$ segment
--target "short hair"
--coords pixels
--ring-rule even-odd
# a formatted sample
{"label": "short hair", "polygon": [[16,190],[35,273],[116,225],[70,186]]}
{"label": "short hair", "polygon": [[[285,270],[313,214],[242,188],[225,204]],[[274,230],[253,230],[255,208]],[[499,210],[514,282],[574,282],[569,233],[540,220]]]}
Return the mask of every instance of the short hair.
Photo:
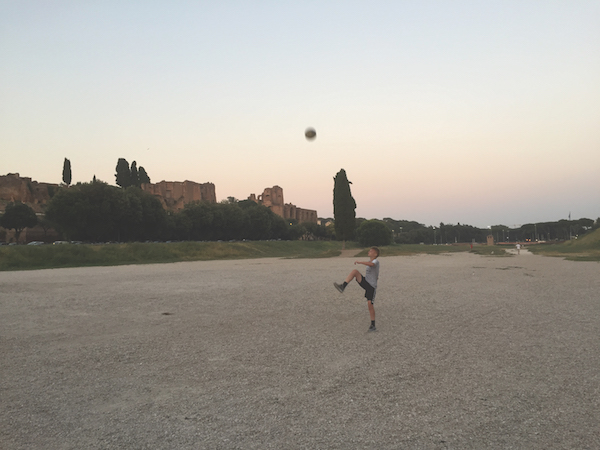
{"label": "short hair", "polygon": [[380,254],[380,251],[378,247],[374,246],[370,248],[373,249],[375,252],[376,250],[377,256],[378,258]]}

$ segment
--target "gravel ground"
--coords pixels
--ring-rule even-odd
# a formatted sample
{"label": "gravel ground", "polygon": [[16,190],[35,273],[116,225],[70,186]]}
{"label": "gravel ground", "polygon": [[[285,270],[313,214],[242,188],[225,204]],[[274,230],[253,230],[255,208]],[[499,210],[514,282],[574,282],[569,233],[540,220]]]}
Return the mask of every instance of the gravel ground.
{"label": "gravel ground", "polygon": [[369,316],[362,290],[354,282],[342,295],[333,288],[332,281],[341,281],[353,267],[353,258],[303,260],[265,259],[12,272],[0,272],[0,449],[352,449],[463,449],[467,448],[570,449],[600,449],[600,264],[536,256],[523,251],[519,257],[486,257],[470,254],[381,257],[381,272],[375,305],[378,332],[368,334]]}

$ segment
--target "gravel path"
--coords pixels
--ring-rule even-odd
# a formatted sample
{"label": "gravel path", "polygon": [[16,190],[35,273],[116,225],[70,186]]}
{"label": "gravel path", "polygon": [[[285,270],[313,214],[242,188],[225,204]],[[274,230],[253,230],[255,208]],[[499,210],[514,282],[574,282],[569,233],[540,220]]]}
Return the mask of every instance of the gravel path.
{"label": "gravel path", "polygon": [[354,266],[349,258],[302,260],[266,259],[12,272],[0,272],[0,449],[350,449],[460,449],[471,448],[600,449],[600,264],[535,256],[523,251],[519,257],[485,257],[467,253],[382,258],[376,306],[378,332],[368,334],[369,317],[361,289],[354,283],[341,295],[332,287],[332,281],[341,281]]}

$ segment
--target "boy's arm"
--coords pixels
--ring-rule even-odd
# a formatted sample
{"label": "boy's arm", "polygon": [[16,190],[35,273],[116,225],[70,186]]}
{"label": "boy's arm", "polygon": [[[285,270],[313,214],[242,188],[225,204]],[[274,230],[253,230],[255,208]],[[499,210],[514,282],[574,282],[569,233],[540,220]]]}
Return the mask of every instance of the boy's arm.
{"label": "boy's arm", "polygon": [[355,261],[354,265],[359,264],[361,264],[372,267],[376,265],[371,261]]}

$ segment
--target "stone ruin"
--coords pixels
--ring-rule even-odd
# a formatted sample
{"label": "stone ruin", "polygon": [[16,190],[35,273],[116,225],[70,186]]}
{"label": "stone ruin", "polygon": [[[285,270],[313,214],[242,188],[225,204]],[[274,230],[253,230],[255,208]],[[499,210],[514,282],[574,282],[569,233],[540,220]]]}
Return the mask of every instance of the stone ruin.
{"label": "stone ruin", "polygon": [[201,184],[187,180],[182,182],[162,181],[158,183],[146,183],[141,186],[143,190],[152,194],[158,198],[165,209],[174,212],[184,209],[185,204],[197,201],[205,201],[211,203],[216,203],[215,185],[212,183],[205,183]]}
{"label": "stone ruin", "polygon": [[20,202],[28,204],[36,213],[42,213],[45,205],[49,202],[50,199],[59,188],[59,184],[41,183],[25,177],[20,177],[19,173],[10,173],[0,177],[0,212],[4,212],[7,204],[13,202]]}
{"label": "stone ruin", "polygon": [[248,198],[250,200],[267,207],[276,214],[285,219],[290,219],[297,220],[298,223],[307,222],[317,223],[317,211],[300,208],[290,203],[284,204],[283,189],[277,185],[270,188],[265,188],[262,195],[257,198],[255,194],[251,194]]}
{"label": "stone ruin", "polygon": [[[42,216],[46,205],[60,186],[59,184],[46,183],[34,181],[30,178],[22,177],[17,173],[10,173],[0,177],[0,213],[3,213],[7,204],[13,202],[21,202],[30,206],[38,216]],[[215,185],[211,183],[198,183],[186,180],[182,182],[176,182],[162,181],[158,183],[149,183],[141,185],[143,190],[152,194],[158,198],[165,209],[173,212],[182,210],[187,203],[201,201],[216,203]],[[282,218],[296,220],[300,223],[305,222],[317,223],[317,211],[300,208],[290,203],[284,203],[283,189],[277,185],[270,188],[265,188],[262,195],[251,194],[248,199],[267,207]],[[48,230],[43,230],[43,239],[38,226],[31,230],[23,230],[20,240],[24,241],[35,240],[48,240]],[[56,233],[52,229],[50,233]]]}

